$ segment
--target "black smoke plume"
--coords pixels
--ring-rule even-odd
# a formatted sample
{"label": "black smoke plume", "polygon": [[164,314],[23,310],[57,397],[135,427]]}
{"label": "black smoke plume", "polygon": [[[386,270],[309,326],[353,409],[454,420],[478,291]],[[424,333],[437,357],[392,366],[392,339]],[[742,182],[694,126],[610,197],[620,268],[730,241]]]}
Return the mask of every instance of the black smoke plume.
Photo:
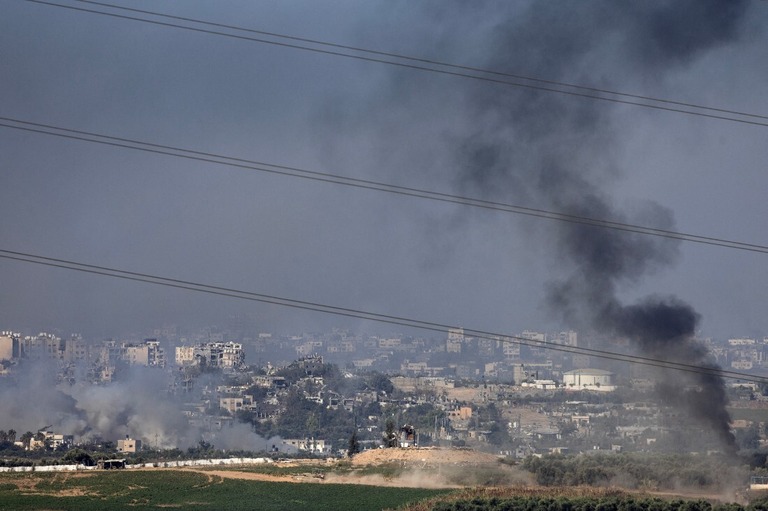
{"label": "black smoke plume", "polygon": [[[538,90],[501,88],[484,84],[474,86],[468,97],[471,131],[460,145],[458,182],[464,192],[468,190],[511,203],[526,203],[572,215],[647,225],[668,230],[674,226],[671,212],[656,204],[646,204],[636,212],[612,204],[607,185],[620,176],[612,154],[619,149],[614,135],[616,107],[607,102],[575,98]],[[684,68],[709,51],[737,40],[747,3],[691,0],[630,3],[607,1],[532,4],[529,8],[511,7],[504,13],[494,13],[500,20],[487,40],[488,68],[553,80],[609,88],[629,84],[636,90],[645,85],[662,87],[669,74]],[[674,262],[678,241],[569,223],[554,225],[554,253],[566,276],[548,285],[548,304],[571,325],[630,340],[644,356],[712,368],[705,348],[693,339],[699,317],[691,306],[674,297],[649,297],[634,305],[622,304],[618,293],[654,270]],[[665,403],[685,409],[693,417],[716,432],[727,450],[734,451],[735,443],[729,429],[724,382],[717,372],[694,373],[666,370],[660,372],[659,392]]]}

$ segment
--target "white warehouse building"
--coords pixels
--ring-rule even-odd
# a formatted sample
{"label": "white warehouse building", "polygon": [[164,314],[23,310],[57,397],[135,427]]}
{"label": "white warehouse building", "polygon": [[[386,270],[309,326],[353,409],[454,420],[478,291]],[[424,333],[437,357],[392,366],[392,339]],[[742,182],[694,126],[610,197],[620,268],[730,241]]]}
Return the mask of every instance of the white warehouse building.
{"label": "white warehouse building", "polygon": [[615,390],[613,377],[613,373],[604,370],[596,369],[577,369],[563,373],[563,384],[565,389],[580,390],[611,391]]}

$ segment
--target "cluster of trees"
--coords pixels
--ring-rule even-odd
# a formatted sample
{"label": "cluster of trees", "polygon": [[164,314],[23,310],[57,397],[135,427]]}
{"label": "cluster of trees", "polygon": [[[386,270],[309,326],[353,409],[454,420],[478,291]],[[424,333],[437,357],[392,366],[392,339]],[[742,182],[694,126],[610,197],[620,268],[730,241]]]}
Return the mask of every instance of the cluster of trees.
{"label": "cluster of trees", "polygon": [[56,457],[50,458],[50,453],[45,457],[4,457],[0,458],[0,466],[4,467],[8,467],[44,465],[71,465],[80,464],[88,466],[93,466],[97,457],[84,449],[76,448],[62,453],[61,457]]}
{"label": "cluster of trees", "polygon": [[522,467],[534,474],[539,484],[549,486],[572,485],[602,485],[619,481],[623,487],[650,489],[670,489],[681,485],[689,487],[719,489],[732,484],[734,478],[743,484],[748,478],[747,471],[739,469],[735,471],[727,459],[713,456],[701,457],[686,455],[670,455],[630,453],[623,454],[617,453],[608,455],[604,454],[570,456],[552,455],[541,457],[530,457],[523,461]]}
{"label": "cluster of trees", "polygon": [[512,498],[491,498],[487,499],[479,498],[439,503],[432,508],[435,511],[594,511],[765,511],[768,500],[754,501],[745,507],[735,503],[721,504],[715,504],[702,500],[693,501],[677,500],[665,500],[657,498],[638,499],[631,497],[594,498],[590,497],[571,498],[563,497],[558,498],[546,497],[516,497]]}
{"label": "cluster of trees", "polygon": [[11,429],[7,431],[4,430],[0,430],[0,444],[4,444],[9,443],[13,444],[16,440],[17,431]]}
{"label": "cluster of trees", "polygon": [[[250,423],[256,433],[266,438],[277,436],[285,438],[301,438],[310,437],[327,439],[341,445],[354,435],[359,449],[359,442],[364,438],[358,438],[357,426],[370,415],[379,416],[382,412],[379,403],[374,402],[349,412],[341,406],[333,408],[328,406],[327,399],[320,403],[306,398],[306,394],[316,394],[321,388],[307,379],[307,371],[296,363],[278,371],[275,375],[284,377],[289,388],[287,395],[282,397],[280,406],[284,411],[274,420],[264,420],[259,418],[256,413],[249,411],[239,411],[237,417],[240,421]],[[346,377],[335,364],[322,364],[313,368],[311,376],[323,378],[323,395],[350,396],[359,391],[371,391],[391,395],[395,392],[394,386],[385,375],[375,372],[360,376]],[[254,387],[247,391],[257,400],[267,397],[267,389]]]}
{"label": "cluster of trees", "polygon": [[19,436],[13,428],[8,430],[0,430],[0,451],[5,450],[17,450],[19,447],[14,444],[17,440],[22,442],[24,448],[28,448],[32,439],[43,440],[45,436],[40,432],[34,433],[28,431]]}
{"label": "cluster of trees", "polygon": [[341,407],[335,408],[330,408],[324,403],[319,403],[306,399],[301,391],[296,388],[291,388],[281,404],[285,411],[278,416],[276,420],[258,420],[254,413],[246,411],[238,412],[239,420],[251,423],[255,432],[266,438],[277,436],[285,438],[301,438],[310,437],[334,440],[349,438],[355,428],[355,415]]}
{"label": "cluster of trees", "polygon": [[[8,452],[12,452],[18,456],[33,457],[39,457],[41,452],[50,451],[52,450],[51,446],[44,443],[42,449],[31,451],[27,451],[33,439],[40,442],[45,442],[45,436],[41,430],[35,433],[28,431],[19,436],[15,430],[11,429],[9,430],[0,430],[0,452],[6,455]],[[21,442],[21,446],[14,444],[17,440]],[[25,452],[29,452],[26,454],[21,454]]]}
{"label": "cluster of trees", "polygon": [[81,464],[87,466],[94,466],[96,463],[94,457],[87,451],[83,449],[77,448],[68,450],[62,458],[62,462],[65,464]]}

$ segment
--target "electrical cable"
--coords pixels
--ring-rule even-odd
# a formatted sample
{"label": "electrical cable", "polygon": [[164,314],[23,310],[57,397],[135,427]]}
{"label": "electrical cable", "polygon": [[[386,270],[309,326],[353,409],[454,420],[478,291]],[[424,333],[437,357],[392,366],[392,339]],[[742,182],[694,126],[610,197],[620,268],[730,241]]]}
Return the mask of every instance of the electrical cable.
{"label": "electrical cable", "polygon": [[75,0],[81,3],[96,5],[113,9],[150,15],[167,19],[171,19],[268,36],[276,38],[314,44],[320,46],[349,50],[369,54],[383,56],[455,69],[477,72],[506,77],[600,93],[699,109],[768,120],[768,116],[672,100],[579,85],[565,82],[550,80],[503,72],[495,70],[464,65],[390,52],[375,50],[301,37],[219,23],[198,19],[161,13],[90,0]]}
{"label": "electrical cable", "polygon": [[[359,55],[242,35],[160,21],[62,4],[44,0],[26,0],[28,2],[145,23],[260,43],[370,62],[488,82],[509,86],[635,106],[652,109],[758,126],[768,127],[768,123],[759,121],[739,118],[733,115],[748,117],[755,119],[768,119],[767,116],[670,100],[653,98],[649,96],[625,93],[517,75],[468,66],[464,66],[427,59],[336,44],[216,23],[109,4],[82,0],[78,1],[95,5],[150,15],[162,18],[192,22],[207,26],[258,34],[300,42],[310,43],[326,47],[356,51],[365,55]],[[581,92],[510,81],[503,77],[519,79],[571,88]],[[442,66],[444,69],[421,66],[417,63],[425,63]],[[378,58],[383,56],[405,60],[400,62]],[[688,108],[695,108],[703,111],[687,110],[668,105],[684,106]],[[642,103],[630,100],[654,101],[661,104]],[[465,71],[487,74],[491,76],[469,74]],[[600,96],[596,94],[611,94],[619,97]],[[491,78],[496,75],[502,78]],[[724,113],[732,116],[720,115]],[[618,99],[622,97],[631,99]],[[717,113],[704,113],[708,111]]]}
{"label": "electrical cable", "polygon": [[[238,167],[417,197],[595,226],[758,252],[768,253],[768,247],[610,221],[589,218],[382,183],[196,151],[39,124],[8,118],[2,120],[105,139],[99,140],[5,124],[1,126],[96,143]],[[356,318],[442,332],[452,326],[446,325],[259,294],[196,283],[10,251],[0,250],[2,258],[195,291]],[[168,15],[85,0],[78,0],[86,3],[158,16],[292,40],[451,68],[543,83],[587,91],[768,120],[766,116],[594,88],[528,77],[414,57],[347,46]],[[597,96],[424,67],[258,39],[85,9],[38,0],[27,0],[36,3],[155,24],[315,52],[445,74],[556,93],[626,104],[767,127],[765,123]],[[703,374],[712,374],[762,383],[766,380],[749,374],[605,351],[563,346],[550,343],[533,341],[522,337],[465,329],[470,336],[566,352],[584,354],[614,360]],[[261,168],[256,165],[274,167],[283,171]]]}
{"label": "electrical cable", "polygon": [[[253,301],[297,309],[365,320],[443,333],[456,326],[403,317],[292,299],[177,279],[89,264],[9,250],[0,249],[0,258],[128,280],[220,296]],[[626,354],[591,348],[561,345],[545,341],[538,341],[519,336],[501,334],[475,329],[463,328],[465,333],[472,337],[507,343],[511,343],[567,353],[593,356],[599,358],[691,373],[733,378],[756,383],[766,383],[768,380],[751,374],[721,369],[711,365],[702,366],[635,355]]]}
{"label": "electrical cable", "polygon": [[565,213],[503,203],[356,178],[223,155],[89,132],[0,116],[0,126],[13,129],[157,154],[250,170],[388,193],[491,210],[621,231],[759,253],[768,253],[768,246],[649,227],[602,219],[579,216]]}

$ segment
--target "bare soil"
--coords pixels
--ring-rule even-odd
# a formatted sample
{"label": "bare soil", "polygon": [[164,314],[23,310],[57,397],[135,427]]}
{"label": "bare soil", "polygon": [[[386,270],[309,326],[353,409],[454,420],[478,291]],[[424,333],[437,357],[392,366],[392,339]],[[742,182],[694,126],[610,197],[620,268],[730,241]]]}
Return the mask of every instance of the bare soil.
{"label": "bare soil", "polygon": [[419,448],[390,448],[388,449],[371,449],[355,455],[352,459],[353,466],[362,466],[379,465],[396,462],[412,466],[421,464],[425,465],[456,464],[474,465],[481,464],[498,464],[498,456],[468,449]]}
{"label": "bare soil", "polygon": [[[358,454],[349,460],[331,463],[321,460],[292,460],[280,463],[281,466],[306,468],[306,472],[279,475],[237,470],[213,470],[189,466],[183,470],[197,471],[225,478],[279,482],[301,483],[305,482],[423,488],[459,488],[487,484],[491,479],[495,485],[500,482],[507,484],[532,484],[531,475],[511,466],[500,464],[496,455],[465,449],[409,448],[372,449]],[[336,465],[344,469],[337,471],[318,470]]]}
{"label": "bare soil", "polygon": [[[192,467],[184,469],[203,472],[223,478],[296,483],[324,483],[427,488],[464,488],[469,491],[499,496],[532,496],[536,495],[589,496],[594,497],[625,494],[653,496],[668,498],[704,499],[723,502],[744,501],[740,496],[717,494],[700,490],[680,489],[676,491],[645,491],[625,489],[618,487],[601,488],[595,487],[540,487],[534,481],[532,475],[520,469],[500,463],[498,457],[492,454],[467,449],[445,448],[393,448],[367,450],[341,462],[352,471],[317,471],[318,467],[332,467],[335,463],[322,460],[293,460],[284,462],[284,466],[305,467],[307,472],[282,475],[275,475],[233,470],[208,470]],[[386,466],[398,468],[394,475],[386,476],[386,471],[371,474],[368,469]],[[485,472],[493,475],[492,481],[487,483],[471,476]]]}

